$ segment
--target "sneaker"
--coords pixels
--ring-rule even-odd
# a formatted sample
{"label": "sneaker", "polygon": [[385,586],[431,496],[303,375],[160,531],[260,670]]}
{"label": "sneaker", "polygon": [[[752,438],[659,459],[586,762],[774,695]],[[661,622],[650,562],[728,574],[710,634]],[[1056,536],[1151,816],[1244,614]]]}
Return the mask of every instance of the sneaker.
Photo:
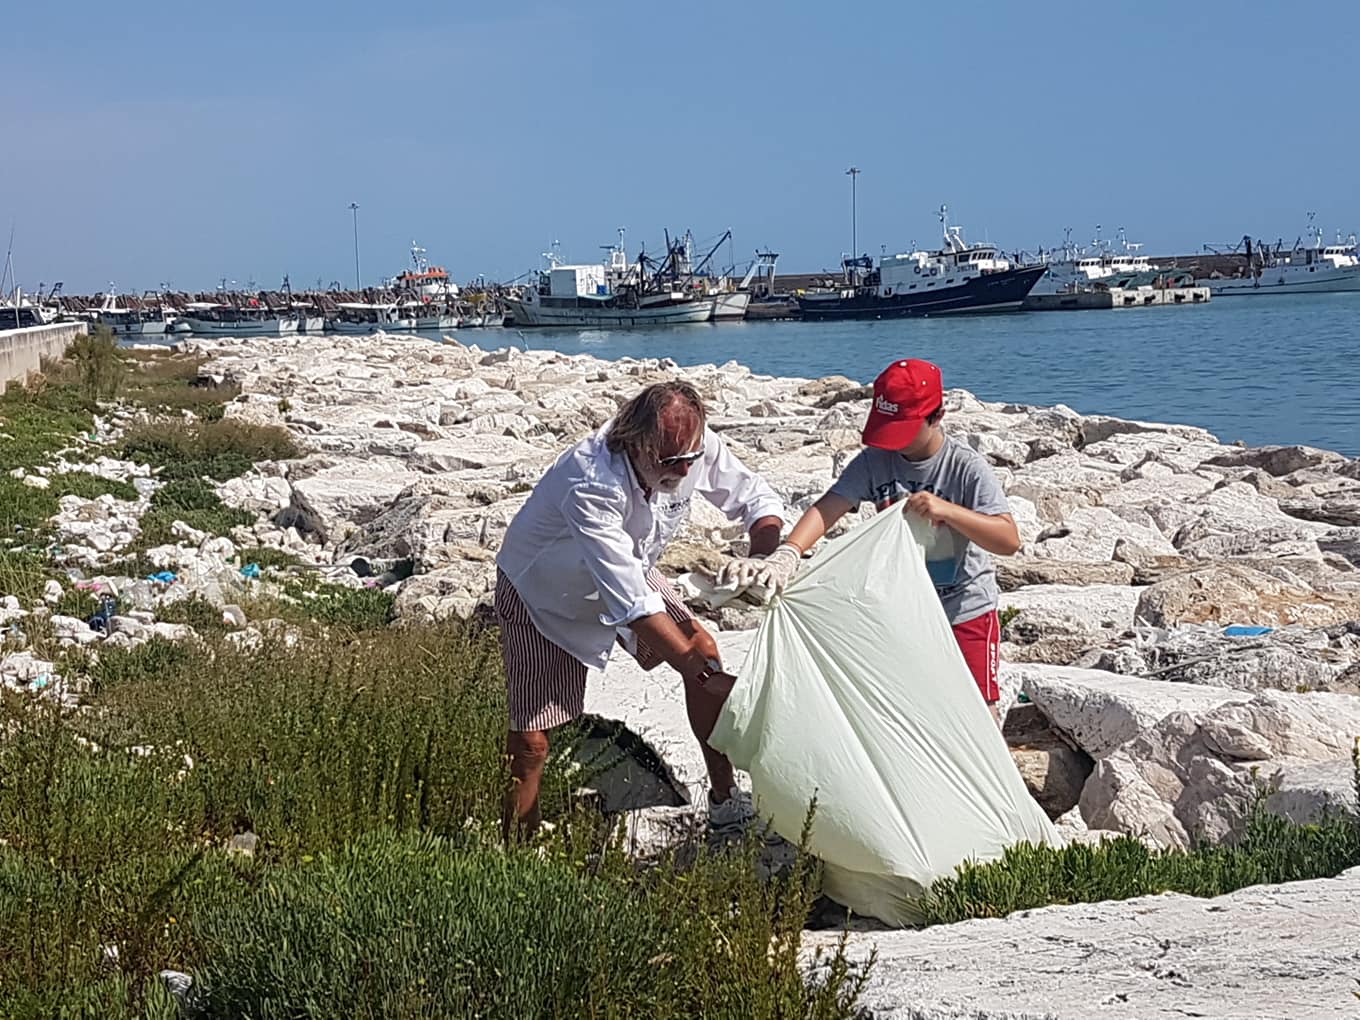
{"label": "sneaker", "polygon": [[735,841],[748,831],[754,831],[767,845],[783,841],[769,826],[767,820],[759,817],[754,806],[750,793],[733,787],[727,800],[717,804],[713,801],[711,790],[708,796],[708,831],[710,839],[722,842]]}
{"label": "sneaker", "polygon": [[727,800],[720,803],[715,803],[711,790],[708,795],[708,825],[711,832],[722,833],[733,833],[742,831],[754,822],[756,815],[750,794],[733,787]]}

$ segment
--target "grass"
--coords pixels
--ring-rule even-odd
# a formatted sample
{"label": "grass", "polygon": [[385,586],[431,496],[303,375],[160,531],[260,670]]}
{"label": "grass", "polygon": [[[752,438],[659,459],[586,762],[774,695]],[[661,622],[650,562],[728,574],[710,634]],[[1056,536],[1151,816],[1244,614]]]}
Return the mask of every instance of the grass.
{"label": "grass", "polygon": [[285,583],[283,590],[284,600],[274,606],[276,616],[297,623],[311,621],[358,630],[364,630],[384,627],[391,621],[395,599],[394,594],[375,588],[354,588],[322,582],[296,580]]}
{"label": "grass", "polygon": [[153,494],[149,510],[140,521],[142,532],[140,548],[149,548],[178,541],[172,527],[176,521],[181,521],[198,530],[216,535],[228,535],[234,526],[251,526],[255,519],[253,514],[224,504],[217,495],[214,486],[197,477],[171,478]]}
{"label": "grass", "polygon": [[[1360,863],[1360,816],[1337,816],[1313,825],[1296,825],[1267,811],[1262,796],[1252,808],[1242,839],[1234,845],[1201,846],[1189,851],[1154,851],[1132,837],[1113,838],[1096,845],[1073,844],[1059,849],[1026,845],[1009,848],[1000,860],[984,864],[966,864],[932,886],[923,906],[928,924],[949,923],[980,917],[1003,917],[1018,911],[1051,905],[1119,900],[1171,891],[1202,897],[1216,897],[1251,885],[1272,884],[1333,876]],[[1360,797],[1360,753],[1357,749],[1354,762],[1356,789]]]}
{"label": "grass", "polygon": [[201,422],[169,421],[152,422],[129,430],[122,443],[121,454],[124,458],[155,467],[163,479],[185,480],[207,478],[222,482],[244,474],[257,462],[297,457],[301,453],[288,430],[275,426],[261,426],[232,419]]}
{"label": "grass", "polygon": [[283,570],[292,567],[303,565],[303,561],[296,555],[280,548],[259,546],[261,547],[244,547],[239,549],[239,553],[242,564],[254,563],[264,571],[275,569]]}
{"label": "grass", "polygon": [[[754,875],[756,845],[638,870],[600,819],[575,807],[561,770],[550,771],[543,803],[558,827],[535,847],[505,851],[498,845],[505,707],[495,638],[470,629],[438,628],[240,650],[214,638],[179,646],[159,641],[85,660],[90,680],[86,709],[74,715],[40,699],[0,699],[0,949],[0,1015],[8,1017],[170,1017],[174,1012],[154,975],[163,968],[191,971],[204,993],[197,1003],[205,1017],[656,1016],[851,1017],[864,974],[839,958],[811,983],[798,965],[799,932],[817,885],[810,858],[771,883]],[[232,858],[222,849],[231,836],[247,830],[260,837],[252,859]]]}
{"label": "grass", "polygon": [[211,422],[222,419],[226,403],[239,396],[239,388],[233,384],[217,386],[206,384],[200,372],[207,359],[201,356],[159,351],[138,351],[129,353],[130,370],[120,389],[120,396],[128,402],[154,411],[173,414],[188,410],[200,419]]}
{"label": "grass", "polygon": [[156,614],[158,620],[163,622],[188,625],[201,634],[214,633],[226,633],[229,628],[223,621],[221,608],[197,594],[188,598],[159,605]]}

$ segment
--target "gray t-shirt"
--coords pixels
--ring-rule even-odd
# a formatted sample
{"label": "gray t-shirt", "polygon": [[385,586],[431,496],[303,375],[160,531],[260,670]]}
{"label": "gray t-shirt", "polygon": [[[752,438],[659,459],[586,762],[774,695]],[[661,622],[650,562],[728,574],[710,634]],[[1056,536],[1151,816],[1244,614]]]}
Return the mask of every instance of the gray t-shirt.
{"label": "gray t-shirt", "polygon": [[[989,516],[1011,512],[1000,482],[983,456],[961,441],[948,436],[939,452],[924,461],[910,461],[893,451],[866,447],[851,461],[829,491],[857,506],[863,502],[873,502],[879,511],[922,489],[956,504]],[[951,625],[970,621],[996,608],[999,596],[991,556],[952,528],[941,526],[934,529],[935,541],[926,551],[927,567]]]}

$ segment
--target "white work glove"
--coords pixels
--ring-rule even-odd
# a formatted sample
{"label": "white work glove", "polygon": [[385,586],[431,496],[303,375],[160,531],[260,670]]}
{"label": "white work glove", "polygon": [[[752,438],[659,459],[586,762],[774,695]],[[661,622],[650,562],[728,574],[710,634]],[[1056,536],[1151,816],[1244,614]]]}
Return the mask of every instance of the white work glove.
{"label": "white work glove", "polygon": [[736,558],[728,561],[719,570],[717,580],[719,585],[731,584],[743,589],[755,585],[777,593],[783,590],[796,574],[801,562],[801,554],[792,544],[784,543],[767,557]]}

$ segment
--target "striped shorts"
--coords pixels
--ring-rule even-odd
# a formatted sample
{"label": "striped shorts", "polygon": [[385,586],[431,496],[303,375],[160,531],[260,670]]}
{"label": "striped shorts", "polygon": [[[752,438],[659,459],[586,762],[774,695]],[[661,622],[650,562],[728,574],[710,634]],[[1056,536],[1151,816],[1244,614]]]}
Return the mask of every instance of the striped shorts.
{"label": "striped shorts", "polygon": [[[584,712],[587,666],[543,636],[534,625],[517,591],[503,571],[498,570],[494,604],[507,683],[510,729],[517,732],[547,730],[578,718]],[[653,567],[646,576],[647,585],[662,596],[668,616],[678,624],[695,619],[678,592],[664,575]],[[651,670],[665,660],[643,642],[638,641],[634,656],[643,670]]]}

